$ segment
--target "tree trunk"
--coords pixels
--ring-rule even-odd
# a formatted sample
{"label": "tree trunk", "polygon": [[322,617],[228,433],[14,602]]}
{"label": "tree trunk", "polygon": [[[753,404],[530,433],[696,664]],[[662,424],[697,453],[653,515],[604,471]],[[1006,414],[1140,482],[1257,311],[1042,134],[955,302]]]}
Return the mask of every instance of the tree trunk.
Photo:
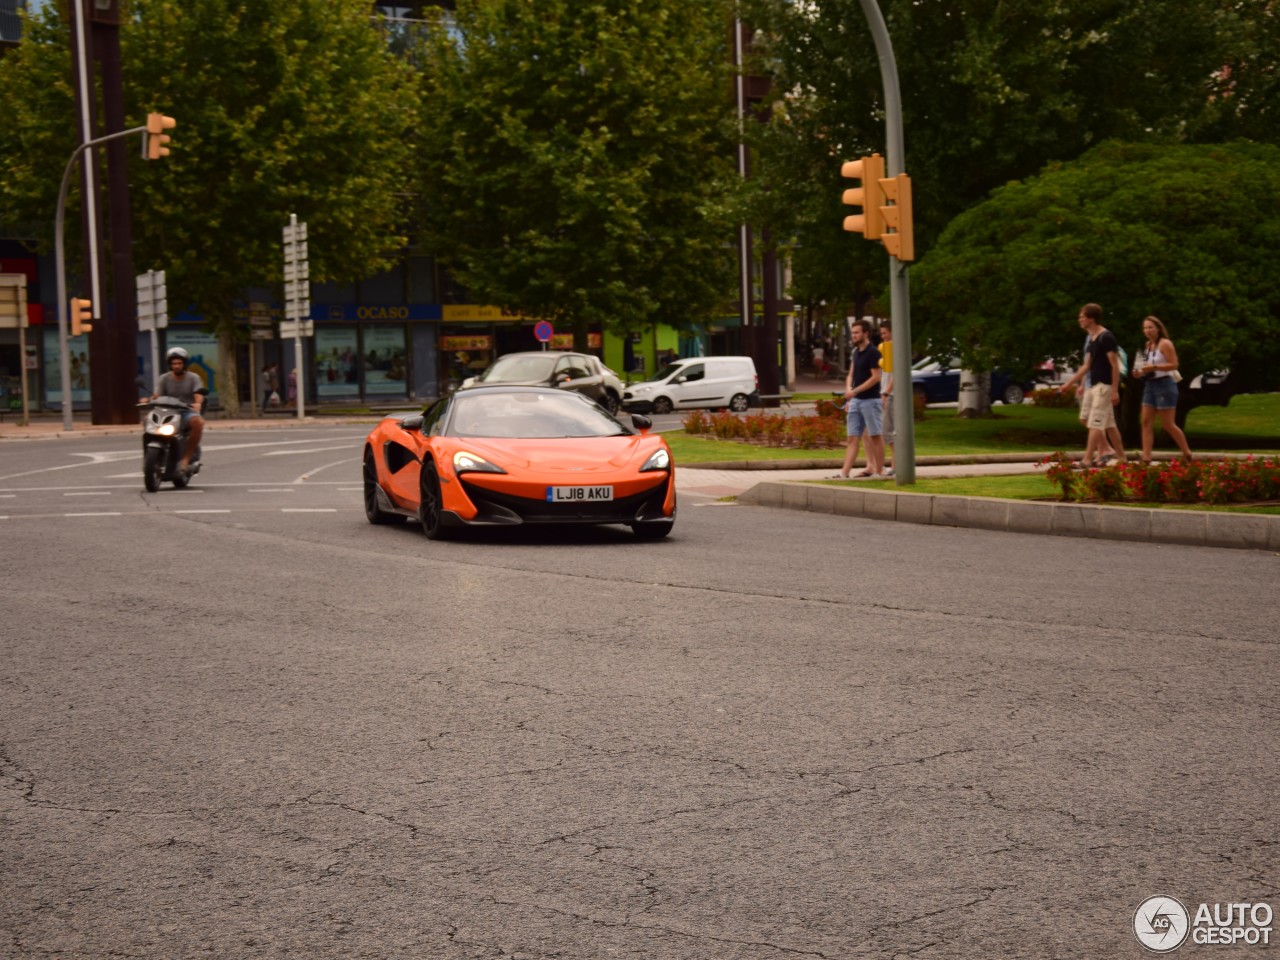
{"label": "tree trunk", "polygon": [[[228,323],[220,329],[218,334],[219,352],[219,370],[221,381],[217,386],[222,408],[228,416],[234,418],[239,416],[241,411],[238,386],[237,351],[234,328]],[[302,376],[301,368],[298,375]]]}
{"label": "tree trunk", "polygon": [[576,352],[583,353],[588,352],[589,336],[589,326],[588,321],[584,318],[575,318],[572,323],[573,335],[573,347]]}
{"label": "tree trunk", "polygon": [[990,374],[961,369],[960,376],[957,416],[968,419],[985,416],[990,413]]}

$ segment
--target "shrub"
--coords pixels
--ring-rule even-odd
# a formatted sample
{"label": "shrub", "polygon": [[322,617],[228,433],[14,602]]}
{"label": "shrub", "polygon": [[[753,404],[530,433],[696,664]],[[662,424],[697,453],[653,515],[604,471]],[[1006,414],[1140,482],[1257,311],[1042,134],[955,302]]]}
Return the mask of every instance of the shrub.
{"label": "shrub", "polygon": [[1146,502],[1162,502],[1215,504],[1272,500],[1280,497],[1280,457],[1212,460],[1180,460],[1151,464],[1130,461],[1124,464],[1081,473],[1073,470],[1069,459],[1059,451],[1042,461],[1049,481],[1061,487],[1061,498],[1078,500],[1095,499],[1103,502],[1125,498]]}
{"label": "shrub", "polygon": [[1030,398],[1034,406],[1050,408],[1063,408],[1075,405],[1077,395],[1075,386],[1066,391],[1059,392],[1055,387],[1035,388],[1030,394]]}

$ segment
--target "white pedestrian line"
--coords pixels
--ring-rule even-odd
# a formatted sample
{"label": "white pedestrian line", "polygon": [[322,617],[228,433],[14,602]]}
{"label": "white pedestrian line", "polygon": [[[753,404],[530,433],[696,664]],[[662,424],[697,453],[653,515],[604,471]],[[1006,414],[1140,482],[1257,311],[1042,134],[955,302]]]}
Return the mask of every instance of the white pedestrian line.
{"label": "white pedestrian line", "polygon": [[66,513],[62,515],[65,517],[102,517],[121,516],[121,512],[85,512],[83,513]]}
{"label": "white pedestrian line", "polygon": [[173,513],[178,514],[223,514],[232,512],[228,509],[184,509],[182,510],[174,510]]}
{"label": "white pedestrian line", "polygon": [[62,495],[65,497],[98,496],[106,496],[110,495],[110,491],[86,491],[82,492],[67,492]]}
{"label": "white pedestrian line", "polygon": [[303,513],[333,512],[337,512],[336,508],[282,508],[282,512]]}

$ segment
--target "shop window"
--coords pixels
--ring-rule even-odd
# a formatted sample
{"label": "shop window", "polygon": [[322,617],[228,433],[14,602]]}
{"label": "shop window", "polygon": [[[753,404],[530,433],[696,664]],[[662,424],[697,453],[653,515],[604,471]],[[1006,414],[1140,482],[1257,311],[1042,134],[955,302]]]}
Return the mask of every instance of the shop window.
{"label": "shop window", "polygon": [[323,327],[318,324],[315,333],[316,377],[316,391],[319,400],[346,397],[359,396],[358,367],[358,343],[356,327]]}
{"label": "shop window", "polygon": [[371,326],[365,328],[363,335],[365,356],[365,397],[380,396],[406,397],[408,392],[407,385],[405,330],[404,326]]}

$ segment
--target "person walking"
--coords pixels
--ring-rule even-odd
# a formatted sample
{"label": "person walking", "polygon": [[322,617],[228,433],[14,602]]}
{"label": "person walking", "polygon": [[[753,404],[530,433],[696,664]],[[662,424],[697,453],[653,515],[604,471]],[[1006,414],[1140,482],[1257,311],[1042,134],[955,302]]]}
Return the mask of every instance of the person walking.
{"label": "person walking", "polygon": [[1115,409],[1120,403],[1121,368],[1118,343],[1113,333],[1102,325],[1102,308],[1097,304],[1090,303],[1082,307],[1077,319],[1081,327],[1091,338],[1086,360],[1092,384],[1086,392],[1082,401],[1081,416],[1088,430],[1088,437],[1081,466],[1100,466],[1101,450],[1108,436],[1120,462],[1125,462],[1126,458],[1115,417]]}
{"label": "person walking", "polygon": [[[274,363],[266,363],[262,370],[261,380],[262,402],[262,412],[264,416],[272,405],[278,406],[280,401],[278,391],[279,387],[278,370],[278,365]],[[275,404],[271,403],[274,396]]]}
{"label": "person walking", "polygon": [[893,476],[893,467],[889,464],[893,459],[893,451],[895,439],[895,423],[893,401],[894,378],[892,350],[892,326],[888,318],[880,320],[879,327],[881,342],[877,349],[881,353],[880,368],[882,372],[881,385],[883,439],[888,455],[885,459],[883,471],[885,476]]}
{"label": "person walking", "polygon": [[1178,357],[1164,325],[1156,316],[1147,316],[1143,322],[1144,346],[1133,367],[1132,375],[1143,382],[1143,394],[1141,412],[1142,446],[1142,463],[1151,463],[1154,440],[1154,422],[1157,415],[1165,432],[1173,439],[1186,459],[1191,459],[1192,455],[1184,432],[1176,425],[1175,417],[1178,400]]}
{"label": "person walking", "polygon": [[864,431],[866,435],[866,453],[867,469],[856,476],[883,478],[883,462],[882,409],[880,397],[880,385],[882,374],[880,367],[881,355],[871,341],[871,322],[865,319],[857,319],[851,331],[853,350],[845,383],[847,448],[841,472],[832,479],[849,479]]}

